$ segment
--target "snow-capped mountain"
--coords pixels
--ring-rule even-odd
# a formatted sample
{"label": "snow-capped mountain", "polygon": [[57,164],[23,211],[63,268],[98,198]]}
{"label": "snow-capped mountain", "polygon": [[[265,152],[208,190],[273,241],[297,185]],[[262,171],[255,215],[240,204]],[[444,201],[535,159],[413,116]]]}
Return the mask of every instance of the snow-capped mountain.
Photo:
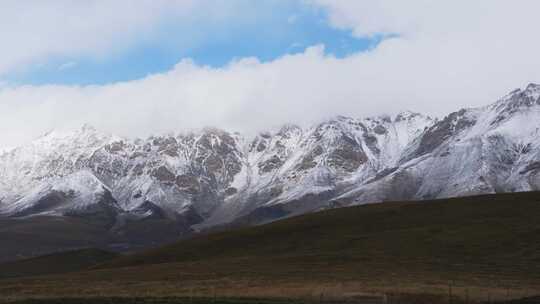
{"label": "snow-capped mountain", "polygon": [[0,152],[0,217],[26,217],[34,215],[89,216],[105,215],[116,228],[126,220],[135,221],[153,218],[174,220],[187,229],[201,229],[233,223],[260,223],[284,217],[333,207],[391,200],[436,198],[484,193],[535,190],[540,189],[540,85],[531,84],[525,89],[517,89],[488,107],[458,110],[442,119],[434,119],[418,113],[404,112],[397,115],[366,118],[336,117],[305,128],[289,124],[275,131],[261,133],[251,138],[218,129],[205,129],[197,132],[158,136],[142,139],[127,139],[102,133],[87,125],[74,132],[52,132],[27,145]]}
{"label": "snow-capped mountain", "polygon": [[540,189],[540,101],[540,85],[530,84],[523,90],[517,89],[493,104],[481,108],[465,109],[455,112],[436,122],[414,140],[403,152],[397,166],[382,172],[373,181],[358,186],[337,198],[353,203],[399,199],[417,199],[447,197],[502,192],[527,191]]}

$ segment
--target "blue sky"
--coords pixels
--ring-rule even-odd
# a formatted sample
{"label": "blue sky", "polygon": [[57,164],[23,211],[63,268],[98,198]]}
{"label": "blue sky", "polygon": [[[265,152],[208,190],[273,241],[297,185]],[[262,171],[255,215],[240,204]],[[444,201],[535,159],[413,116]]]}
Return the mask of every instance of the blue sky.
{"label": "blue sky", "polygon": [[[520,2],[484,0],[473,1],[457,0],[433,3],[423,0],[396,1],[310,0],[113,0],[72,1],[68,0],[26,1],[7,0],[0,3],[0,148],[20,145],[52,129],[74,129],[87,122],[99,129],[123,136],[138,137],[167,132],[176,132],[210,126],[245,132],[269,131],[289,122],[306,126],[336,115],[363,117],[409,110],[436,116],[444,115],[461,108],[487,105],[514,89],[540,80],[539,60],[540,40],[535,39],[540,23],[537,13],[540,8],[540,0],[515,0]],[[255,56],[258,60],[235,60]]]}
{"label": "blue sky", "polygon": [[251,18],[241,18],[204,22],[204,16],[193,16],[180,20],[167,20],[161,23],[151,37],[145,37],[136,43],[101,56],[82,55],[72,56],[49,56],[36,63],[12,71],[3,77],[3,81],[16,85],[68,84],[73,85],[103,84],[138,79],[148,75],[168,71],[184,58],[191,58],[196,64],[214,67],[221,67],[238,58],[255,57],[264,62],[270,61],[288,54],[302,53],[307,47],[320,44],[324,44],[326,53],[341,58],[356,52],[372,48],[380,42],[380,38],[355,38],[350,30],[337,29],[329,24],[326,11],[300,2],[286,1],[259,1],[256,8],[251,9]]}

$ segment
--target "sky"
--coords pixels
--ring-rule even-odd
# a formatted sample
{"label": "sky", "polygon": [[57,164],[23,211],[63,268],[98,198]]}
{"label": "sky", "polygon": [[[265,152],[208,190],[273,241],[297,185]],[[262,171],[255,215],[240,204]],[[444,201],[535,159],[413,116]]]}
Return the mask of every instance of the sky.
{"label": "sky", "polygon": [[24,144],[52,129],[70,129],[88,123],[103,131],[130,137],[141,137],[164,132],[178,132],[209,126],[248,133],[271,129],[285,123],[310,124],[335,115],[362,117],[409,110],[439,116],[464,107],[477,107],[491,103],[512,90],[540,80],[540,41],[538,37],[540,0],[440,0],[356,0],[177,0],[99,0],[79,1],[57,0],[0,1],[0,148]]}

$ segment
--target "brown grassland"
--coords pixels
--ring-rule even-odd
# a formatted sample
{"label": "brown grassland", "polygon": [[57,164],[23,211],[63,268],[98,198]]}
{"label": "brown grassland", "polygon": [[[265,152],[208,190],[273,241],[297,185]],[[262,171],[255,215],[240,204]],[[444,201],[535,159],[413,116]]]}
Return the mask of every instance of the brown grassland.
{"label": "brown grassland", "polygon": [[[66,298],[89,299],[111,297],[130,298],[179,297],[177,303],[206,299],[215,303],[229,299],[258,299],[314,302],[354,300],[364,304],[372,296],[388,303],[472,303],[509,300],[540,294],[540,192],[502,194],[418,202],[395,202],[329,210],[288,219],[261,226],[196,236],[190,239],[141,253],[101,260],[91,265],[82,262],[60,274],[49,274],[46,268],[53,269],[66,258],[48,260],[43,272],[0,280],[0,297],[7,301],[34,298]],[[123,303],[118,299],[109,303]]]}

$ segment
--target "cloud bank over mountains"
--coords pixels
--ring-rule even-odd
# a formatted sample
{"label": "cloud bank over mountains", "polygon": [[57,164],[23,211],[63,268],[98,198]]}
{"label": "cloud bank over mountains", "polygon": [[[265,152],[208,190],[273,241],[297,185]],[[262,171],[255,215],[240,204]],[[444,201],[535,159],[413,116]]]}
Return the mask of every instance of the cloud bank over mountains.
{"label": "cloud bank over mountains", "polygon": [[[406,109],[438,115],[465,107],[472,107],[490,103],[510,90],[540,80],[540,41],[537,37],[537,30],[540,26],[540,2],[527,0],[509,1],[361,1],[317,0],[305,4],[327,12],[329,25],[350,31],[357,37],[385,37],[374,47],[340,59],[325,53],[323,45],[313,45],[300,54],[282,56],[274,61],[262,62],[255,58],[239,58],[220,68],[212,68],[184,59],[169,71],[148,76],[142,79],[103,85],[75,86],[60,85],[24,86],[0,85],[0,147],[19,145],[52,128],[72,128],[87,122],[103,130],[129,136],[213,126],[246,132],[254,132],[289,122],[304,124],[334,115],[364,116],[396,112]],[[189,18],[210,8],[207,22],[234,20],[237,16],[250,13],[238,9],[247,5],[244,1],[139,1],[134,6],[125,1],[78,3],[58,1],[47,5],[36,2],[29,11],[16,2],[1,4],[0,16],[9,26],[0,30],[0,37],[6,46],[0,52],[0,74],[45,60],[50,56],[90,53],[94,56],[102,56],[137,43],[145,39],[155,39],[153,30],[172,18]]]}

